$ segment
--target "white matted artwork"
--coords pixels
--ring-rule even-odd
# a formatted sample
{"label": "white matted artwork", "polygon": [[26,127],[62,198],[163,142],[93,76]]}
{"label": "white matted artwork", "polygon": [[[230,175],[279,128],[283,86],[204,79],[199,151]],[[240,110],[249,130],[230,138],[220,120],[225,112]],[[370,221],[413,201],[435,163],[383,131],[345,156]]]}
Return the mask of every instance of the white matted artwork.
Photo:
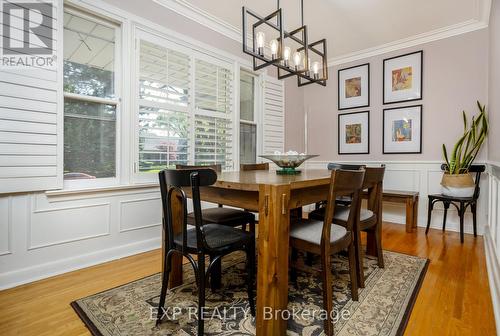
{"label": "white matted artwork", "polygon": [[369,154],[369,129],[370,125],[369,120],[369,111],[364,111],[360,112],[356,112],[343,114],[338,114],[338,154]]}
{"label": "white matted artwork", "polygon": [[418,100],[422,99],[423,67],[423,51],[416,52],[387,59],[384,60],[383,65],[383,103],[387,104],[410,101]]}
{"label": "white matted artwork", "polygon": [[369,107],[370,93],[369,77],[370,69],[369,63],[361,65],[338,70],[338,110],[344,110],[354,108],[365,107]]}
{"label": "white matted artwork", "polygon": [[422,104],[413,106],[384,109],[383,114],[383,153],[386,154],[416,154],[422,152]]}

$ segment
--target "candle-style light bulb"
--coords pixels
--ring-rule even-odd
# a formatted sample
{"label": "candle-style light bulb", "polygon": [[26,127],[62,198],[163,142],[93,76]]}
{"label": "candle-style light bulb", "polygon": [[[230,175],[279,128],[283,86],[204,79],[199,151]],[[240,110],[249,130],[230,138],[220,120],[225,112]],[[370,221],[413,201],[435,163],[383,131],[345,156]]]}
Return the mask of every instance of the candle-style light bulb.
{"label": "candle-style light bulb", "polygon": [[295,70],[298,71],[301,63],[301,53],[297,51],[295,52],[294,53],[293,57],[295,68]]}
{"label": "candle-style light bulb", "polygon": [[263,56],[264,54],[265,35],[264,32],[263,32],[260,31],[256,33],[256,41],[258,53],[259,55]]}
{"label": "candle-style light bulb", "polygon": [[318,79],[319,77],[319,69],[320,65],[318,61],[315,61],[312,65],[312,69],[314,77],[314,79]]}
{"label": "candle-style light bulb", "polygon": [[283,56],[284,62],[283,60],[284,65],[288,67],[291,53],[291,51],[290,47],[285,47],[284,49]]}
{"label": "candle-style light bulb", "polygon": [[309,56],[306,63],[306,59],[304,57],[304,67],[306,70],[306,76],[310,76],[311,68],[312,70],[311,64],[311,60]]}
{"label": "candle-style light bulb", "polygon": [[270,47],[271,51],[272,59],[276,59],[278,54],[279,44],[277,40],[275,39],[274,39],[270,41]]}

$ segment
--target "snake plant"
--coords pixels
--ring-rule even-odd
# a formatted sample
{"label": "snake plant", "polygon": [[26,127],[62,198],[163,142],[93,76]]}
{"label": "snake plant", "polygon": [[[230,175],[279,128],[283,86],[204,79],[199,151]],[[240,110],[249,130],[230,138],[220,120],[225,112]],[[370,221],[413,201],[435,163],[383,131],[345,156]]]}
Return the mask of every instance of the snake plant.
{"label": "snake plant", "polygon": [[488,131],[488,122],[486,112],[486,106],[482,105],[478,100],[477,104],[480,112],[477,116],[473,116],[469,126],[467,115],[465,111],[463,111],[464,132],[453,148],[450,156],[448,156],[448,152],[445,144],[442,145],[444,159],[445,159],[447,167],[446,171],[450,174],[463,174],[468,173],[471,165],[478,154],[480,149],[486,138]]}

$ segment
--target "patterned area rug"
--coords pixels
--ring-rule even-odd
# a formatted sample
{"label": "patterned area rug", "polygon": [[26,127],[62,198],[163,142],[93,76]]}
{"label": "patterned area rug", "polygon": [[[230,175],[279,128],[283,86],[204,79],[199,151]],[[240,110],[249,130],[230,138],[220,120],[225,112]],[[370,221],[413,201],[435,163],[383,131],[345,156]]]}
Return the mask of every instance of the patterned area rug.
{"label": "patterned area rug", "polygon": [[[402,335],[426,271],[428,260],[421,258],[392,252],[384,251],[385,269],[378,269],[375,258],[365,257],[366,288],[359,290],[359,301],[351,301],[347,258],[343,256],[336,256],[333,261],[334,279],[335,335]],[[161,284],[161,275],[157,274],[72,302],[72,306],[93,335],[106,336],[129,335],[196,335],[196,326],[197,288],[195,283],[191,266],[187,263],[184,267],[184,284],[176,288],[167,295],[164,319],[158,328],[154,326]],[[255,322],[249,312],[245,283],[244,255],[236,253],[224,258],[223,266],[222,288],[214,293],[207,289],[205,335],[255,335]],[[297,287],[291,284],[289,288],[289,301],[288,312],[284,315],[288,322],[288,335],[323,335],[323,320],[321,280],[317,275],[299,272]]]}

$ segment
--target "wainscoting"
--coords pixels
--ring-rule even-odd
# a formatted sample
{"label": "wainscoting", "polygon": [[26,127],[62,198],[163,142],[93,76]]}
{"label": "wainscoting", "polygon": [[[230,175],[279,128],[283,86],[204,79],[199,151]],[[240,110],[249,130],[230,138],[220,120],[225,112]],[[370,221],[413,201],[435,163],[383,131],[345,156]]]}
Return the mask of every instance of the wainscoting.
{"label": "wainscoting", "polygon": [[97,192],[89,194],[64,195],[48,196],[44,193],[37,193],[0,197],[0,290],[54,275],[147,251],[160,247],[161,227],[161,212],[159,188],[147,188]]}
{"label": "wainscoting", "polygon": [[[155,187],[95,192],[86,194],[52,195],[48,196],[44,193],[23,194],[0,197],[0,290],[21,284],[154,249],[160,247],[161,227],[161,214],[159,189]],[[498,298],[500,287],[498,283],[500,269],[497,256],[500,249],[499,200],[499,166],[489,165],[487,174],[483,174],[478,214],[478,232],[485,235],[486,249],[489,256],[489,267],[492,292]],[[386,162],[387,168],[385,183],[386,189],[418,190],[420,194],[419,219],[418,226],[425,226],[427,215],[427,194],[439,192],[441,174],[439,162]],[[401,224],[405,223],[405,210],[403,205],[385,203],[384,208],[384,220]],[[450,209],[447,230],[458,231],[458,215]],[[432,227],[441,228],[442,212],[438,209],[434,209]],[[316,161],[307,164],[307,168],[325,168],[327,162]],[[472,233],[472,217],[466,215],[466,232]]]}
{"label": "wainscoting", "polygon": [[[411,191],[419,191],[418,226],[425,227],[427,223],[428,195],[431,194],[440,193],[441,189],[440,183],[443,172],[440,170],[441,162],[437,161],[419,162],[388,162],[366,161],[346,161],[342,163],[377,165],[386,164],[386,171],[384,181],[384,189]],[[487,217],[488,209],[488,178],[487,174],[483,174],[481,178],[481,192],[478,207],[478,234],[483,235],[485,226],[488,221]],[[384,207],[383,219],[386,221],[401,224],[405,224],[405,205],[385,202]],[[451,207],[448,213],[446,229],[450,231],[459,231],[459,218],[456,209]],[[437,204],[433,211],[431,224],[431,228],[442,229],[443,210],[442,205]],[[307,168],[316,169],[325,169],[329,161],[311,161],[307,163]],[[473,233],[472,218],[472,214],[468,211],[465,216],[465,233]]]}
{"label": "wainscoting", "polygon": [[484,231],[485,249],[490,288],[493,304],[497,329],[500,330],[500,198],[499,194],[500,188],[500,163],[496,162],[491,162],[488,164],[489,184],[489,200],[488,221]]}

